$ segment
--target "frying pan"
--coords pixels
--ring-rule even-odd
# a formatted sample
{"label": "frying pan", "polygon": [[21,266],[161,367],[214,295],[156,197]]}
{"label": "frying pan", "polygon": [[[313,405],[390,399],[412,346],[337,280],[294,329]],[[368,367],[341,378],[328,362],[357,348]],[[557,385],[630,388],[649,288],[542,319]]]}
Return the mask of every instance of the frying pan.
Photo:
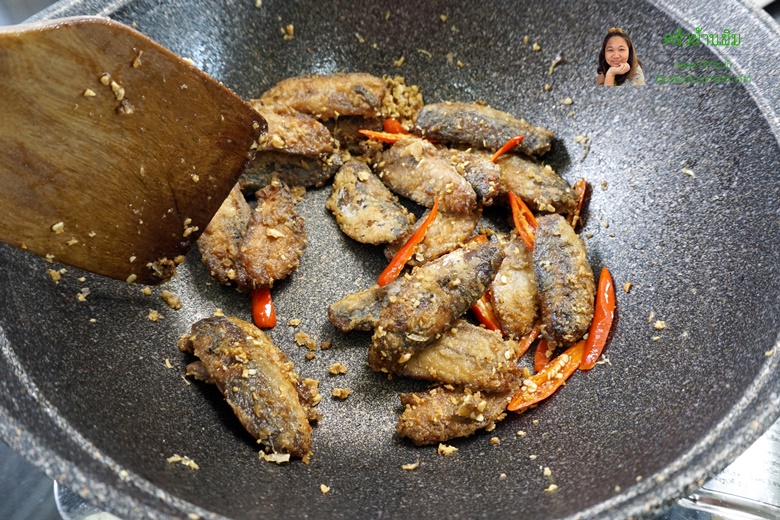
{"label": "frying pan", "polygon": [[[729,463],[778,417],[778,352],[780,323],[778,190],[780,78],[780,37],[773,21],[745,3],[655,1],[651,3],[550,1],[476,3],[423,2],[413,8],[396,3],[291,1],[235,2],[139,0],[122,2],[64,1],[39,17],[101,13],[130,24],[196,64],[246,98],[255,97],[278,80],[299,74],[351,71],[401,75],[420,86],[427,100],[482,100],[555,131],[557,137],[547,161],[570,182],[584,176],[594,187],[583,231],[594,271],[608,265],[618,286],[632,282],[630,293],[619,290],[617,324],[605,353],[611,362],[574,376],[561,391],[532,411],[508,417],[492,432],[450,442],[460,450],[445,458],[433,447],[419,448],[393,435],[399,406],[395,393],[425,386],[372,373],[365,367],[367,333],[339,334],[326,319],[326,305],[372,282],[385,263],[379,249],[358,245],[341,235],[323,205],[330,188],[309,191],[299,209],[307,219],[309,245],[298,272],[274,289],[280,324],[270,334],[304,376],[321,379],[323,422],[314,430],[312,463],[279,466],[258,460],[258,448],[233,417],[215,388],[182,380],[187,357],[176,349],[176,340],[194,322],[218,309],[248,320],[248,299],[212,282],[193,251],[168,288],[182,297],[184,308],[175,312],[136,287],[70,269],[57,285],[46,276],[50,264],[22,251],[0,246],[0,432],[5,441],[61,483],[122,517],[283,518],[363,518],[434,517],[615,518],[652,516]],[[645,88],[596,88],[596,57],[603,33],[614,24],[629,30],[650,83]],[[675,64],[700,59],[729,61],[735,74],[751,76],[750,84],[660,85],[654,77],[675,74]],[[739,47],[665,47],[662,37],[678,28],[691,33],[697,26],[712,34],[727,29],[743,36]],[[298,330],[334,345],[309,362],[292,338]],[[193,458],[199,471],[165,461],[175,453]],[[335,386],[354,389],[346,402],[329,398]],[[337,361],[349,367],[346,376],[329,376],[328,366]],[[279,28],[293,23],[294,39],[284,41]],[[565,60],[550,77],[548,67],[559,52]],[[163,320],[147,320],[148,309],[160,310]],[[589,135],[589,154],[574,138]],[[75,296],[84,286],[91,291],[85,303]],[[418,461],[418,469],[405,472],[400,466]],[[298,328],[285,326],[292,317],[302,320]],[[525,35],[542,50],[523,44]]]}

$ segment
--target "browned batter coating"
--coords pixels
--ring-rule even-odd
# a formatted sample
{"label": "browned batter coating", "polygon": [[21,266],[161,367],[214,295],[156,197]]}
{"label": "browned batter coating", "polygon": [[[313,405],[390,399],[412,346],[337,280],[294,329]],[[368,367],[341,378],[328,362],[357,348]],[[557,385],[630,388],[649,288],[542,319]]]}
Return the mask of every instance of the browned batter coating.
{"label": "browned batter coating", "polygon": [[178,345],[181,351],[193,353],[199,360],[188,367],[187,374],[217,385],[245,429],[272,452],[300,457],[306,462],[312,454],[311,447],[311,426],[308,420],[317,416],[311,407],[316,403],[316,387],[309,386],[310,380],[302,381],[294,370],[292,363],[287,362],[285,354],[272,344],[268,336],[251,324],[233,317],[215,316],[198,321],[193,325],[189,334],[182,336]]}
{"label": "browned batter coating", "polygon": [[433,138],[448,142],[456,142],[493,150],[497,150],[511,138],[520,135],[526,136],[516,149],[530,155],[541,155],[549,151],[554,135],[549,130],[531,125],[523,119],[517,119],[508,113],[494,109],[482,104],[457,102],[444,102],[426,105],[420,112],[416,120],[415,132],[427,138]]}
{"label": "browned batter coating", "polygon": [[260,189],[277,179],[289,186],[319,187],[332,177],[343,161],[339,146],[325,126],[310,115],[299,112],[289,107],[280,105],[264,105],[258,100],[252,100],[252,106],[268,121],[268,131],[263,137],[255,156],[242,175],[239,182],[243,191],[252,192]]}
{"label": "browned batter coating", "polygon": [[480,298],[492,280],[503,258],[503,253],[499,246],[488,243],[459,249],[421,267],[415,267],[409,276],[398,277],[399,290],[393,298],[388,297],[386,305],[380,313],[369,351],[369,365],[373,370],[395,371],[397,366],[406,362],[416,353],[437,339],[439,335],[450,329],[457,319],[463,314]]}
{"label": "browned batter coating", "polygon": [[229,285],[238,278],[238,268],[236,264],[240,244],[244,237],[252,211],[238,187],[234,187],[197,241],[202,261],[210,271],[211,275],[224,285]]}
{"label": "browned batter coating", "polygon": [[416,354],[407,362],[398,366],[397,374],[404,376],[447,384],[494,392],[508,391],[519,388],[522,377],[522,372],[517,363],[520,354],[517,341],[504,341],[500,333],[473,325],[463,320],[458,320],[452,328],[435,341]]}
{"label": "browned batter coating", "polygon": [[549,346],[567,346],[578,340],[587,332],[593,318],[594,310],[595,286],[593,273],[587,260],[585,245],[566,220],[560,215],[555,214],[539,217],[533,254],[534,269],[538,285],[541,316],[541,334],[547,338]]}
{"label": "browned batter coating", "polygon": [[481,150],[458,150],[446,148],[439,148],[439,152],[444,159],[449,161],[456,169],[467,180],[474,190],[477,196],[477,202],[485,206],[489,206],[493,204],[495,198],[499,195],[500,179],[500,168],[490,160],[491,154]]}
{"label": "browned batter coating", "polygon": [[[413,266],[420,266],[456,249],[472,236],[482,214],[482,207],[478,205],[475,210],[469,213],[451,213],[437,212],[437,216],[427,231],[423,240],[415,249],[415,253],[407,264]],[[384,253],[388,260],[392,259],[411,236],[422,224],[431,211],[427,210],[420,218],[416,224],[410,228],[394,242],[386,247]]]}
{"label": "browned batter coating", "polygon": [[238,271],[237,281],[240,288],[246,290],[272,285],[274,281],[285,278],[297,268],[307,243],[304,220],[295,210],[293,197],[286,185],[275,182],[257,192],[258,203],[250,218],[246,234],[240,245],[237,261]]}
{"label": "browned batter coating", "polygon": [[336,175],[332,189],[332,193],[326,203],[326,208],[333,213],[341,230],[350,237],[359,242],[377,245],[391,242],[406,234],[414,222],[415,216],[397,201],[399,200],[364,163],[352,160],[344,164]]}
{"label": "browned batter coating", "polygon": [[382,79],[366,73],[338,73],[329,75],[313,75],[289,78],[282,80],[263,94],[260,99],[262,103],[270,105],[281,104],[302,112],[313,115],[319,119],[330,119],[342,116],[359,116],[375,118],[379,116],[386,90]]}
{"label": "browned batter coating", "polygon": [[500,194],[505,198],[510,191],[519,196],[532,211],[542,213],[553,213],[570,214],[576,209],[577,199],[573,191],[566,181],[559,176],[549,165],[542,165],[521,157],[515,154],[506,154],[498,158],[497,163],[500,169]]}
{"label": "browned batter coating", "polygon": [[378,119],[355,116],[353,117],[340,117],[336,119],[332,119],[324,122],[334,139],[338,141],[342,150],[347,150],[351,153],[357,156],[372,152],[370,147],[368,138],[359,132],[360,130],[383,131],[383,122]]}
{"label": "browned batter coating", "polygon": [[439,211],[449,213],[463,213],[472,211],[476,206],[476,194],[471,186],[455,169],[449,162],[441,158],[436,148],[430,142],[414,137],[409,137],[400,140],[382,154],[381,159],[377,166],[378,173],[383,182],[393,191],[414,201],[423,206],[432,207],[436,197],[440,197]]}
{"label": "browned batter coating", "polygon": [[521,239],[516,236],[503,244],[505,256],[500,268],[490,287],[491,300],[495,314],[499,321],[502,331],[509,337],[518,339],[529,333],[538,319],[538,292],[532,253]]}
{"label": "browned batter coating", "polygon": [[340,300],[330,305],[328,309],[328,316],[333,325],[343,332],[354,330],[368,331],[374,329],[378,322],[380,313],[386,304],[386,298],[389,289],[399,287],[397,280],[386,286],[382,287],[376,284],[364,290],[349,294]]}
{"label": "browned batter coating", "polygon": [[468,389],[457,389],[449,390],[442,387],[438,387],[426,392],[404,393],[399,395],[401,402],[405,407],[396,426],[396,431],[399,436],[408,438],[418,445],[425,445],[444,442],[453,438],[469,436],[478,430],[495,424],[506,417],[505,409],[511,398],[513,391],[497,393],[474,392]]}

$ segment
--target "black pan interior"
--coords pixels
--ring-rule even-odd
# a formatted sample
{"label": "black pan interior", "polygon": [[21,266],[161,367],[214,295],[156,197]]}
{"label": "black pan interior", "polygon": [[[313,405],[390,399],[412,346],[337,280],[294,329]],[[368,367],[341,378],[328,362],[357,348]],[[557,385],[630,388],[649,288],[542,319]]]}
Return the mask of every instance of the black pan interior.
{"label": "black pan interior", "polygon": [[[426,100],[481,100],[555,131],[556,140],[546,160],[571,183],[583,176],[594,186],[583,231],[594,271],[608,265],[618,286],[631,281],[630,293],[619,290],[617,325],[606,354],[611,363],[575,376],[558,394],[533,411],[506,419],[495,431],[452,442],[460,450],[450,458],[437,455],[435,447],[417,448],[393,435],[399,407],[396,392],[422,386],[373,374],[365,365],[368,334],[341,334],[328,323],[325,306],[348,292],[370,285],[385,264],[379,249],[357,245],[341,234],[324,206],[330,188],[309,191],[301,207],[310,241],[298,272],[273,291],[280,323],[270,334],[304,376],[320,379],[325,419],[315,431],[312,463],[278,466],[258,460],[257,447],[237,423],[215,389],[182,380],[187,357],[176,349],[176,340],[195,321],[219,309],[248,320],[248,299],[213,282],[194,251],[168,287],[183,299],[184,309],[177,312],[135,287],[71,269],[57,285],[45,273],[54,266],[19,250],[0,245],[0,377],[0,432],[6,440],[67,485],[125,517],[195,513],[207,517],[253,518],[450,516],[547,518],[648,515],[726,464],[777,416],[777,358],[764,355],[775,347],[778,331],[778,180],[780,151],[771,116],[744,85],[654,85],[654,74],[673,74],[675,62],[718,58],[710,48],[664,47],[663,36],[678,27],[693,29],[666,5],[548,1],[477,3],[424,2],[417,6],[380,2],[261,2],[158,1],[65,3],[48,15],[105,13],[138,29],[196,64],[246,98],[255,97],[282,78],[307,73],[358,71],[402,76],[421,87]],[[614,24],[628,29],[640,54],[650,85],[644,88],[601,89],[595,86],[596,57],[604,32]],[[334,344],[309,362],[292,338],[298,330]],[[165,462],[174,453],[189,456],[201,467],[197,471]],[[329,399],[333,387],[351,387],[354,393],[344,402]],[[328,376],[328,367],[337,360],[350,368],[345,376]],[[550,61],[560,53],[566,61],[549,76]],[[164,318],[156,323],[146,319],[149,309],[158,309]],[[293,23],[294,39],[284,40],[279,30]],[[574,137],[587,134],[591,142],[588,154]],[[75,296],[85,286],[91,290],[85,303]],[[541,46],[540,52],[523,43],[524,35]],[[417,461],[419,469],[405,472],[400,465]],[[739,31],[741,18],[722,18]],[[302,319],[297,329],[284,325],[292,318]],[[654,320],[665,320],[666,329],[654,329]],[[746,11],[736,4],[724,12]]]}

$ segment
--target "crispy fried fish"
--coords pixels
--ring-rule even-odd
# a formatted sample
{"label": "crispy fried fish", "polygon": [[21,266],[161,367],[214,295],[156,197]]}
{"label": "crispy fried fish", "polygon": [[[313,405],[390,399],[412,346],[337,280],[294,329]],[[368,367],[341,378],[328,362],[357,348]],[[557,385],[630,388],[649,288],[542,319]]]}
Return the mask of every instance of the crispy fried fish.
{"label": "crispy fried fish", "polygon": [[373,370],[395,371],[397,366],[408,361],[412,356],[452,327],[456,320],[480,298],[492,280],[503,258],[503,252],[499,246],[488,243],[469,247],[461,248],[421,267],[414,268],[410,275],[398,279],[399,292],[390,299],[380,313],[369,350],[369,365]]}
{"label": "crispy fried fish", "polygon": [[522,372],[517,363],[520,354],[517,341],[504,341],[500,333],[473,325],[463,320],[458,320],[455,325],[438,339],[413,356],[409,361],[397,367],[397,375],[428,380],[451,385],[492,392],[508,391],[520,387]]}
{"label": "crispy fried fish", "polygon": [[496,276],[491,284],[489,293],[494,312],[499,321],[502,330],[507,336],[518,339],[529,333],[538,319],[538,292],[532,253],[521,239],[516,236],[503,244],[505,257]]}
{"label": "crispy fried fish", "polygon": [[513,192],[521,198],[532,211],[544,213],[552,213],[571,214],[577,207],[577,198],[572,189],[565,180],[558,175],[549,165],[542,165],[521,157],[516,154],[506,154],[497,159],[497,164],[500,169],[500,193],[504,198],[509,192]]}
{"label": "crispy fried fish", "polygon": [[476,206],[476,194],[471,186],[455,169],[449,162],[441,158],[437,150],[430,142],[414,137],[408,137],[400,140],[382,154],[381,160],[377,165],[378,174],[384,183],[393,191],[427,207],[432,207],[436,198],[440,196],[440,210],[447,213],[462,213],[472,211]]}
{"label": "crispy fried fish", "polygon": [[240,244],[245,235],[252,210],[239,189],[237,184],[231,191],[197,242],[201,255],[202,261],[210,271],[211,275],[224,285],[229,285],[238,278],[238,268],[236,264]]}
{"label": "crispy fried fish", "polygon": [[217,385],[245,429],[273,452],[300,457],[307,462],[311,454],[311,421],[319,417],[312,407],[319,401],[315,381],[301,379],[287,360],[285,354],[272,344],[267,335],[249,323],[233,317],[214,316],[199,321],[178,341],[180,350],[192,353],[200,359],[187,367],[187,374]]}
{"label": "crispy fried fish", "polygon": [[456,389],[450,390],[440,386],[429,391],[399,394],[400,399],[405,408],[398,421],[396,431],[399,436],[408,438],[418,445],[425,445],[443,442],[453,438],[469,436],[478,430],[495,424],[506,417],[505,409],[511,398],[513,391],[497,393],[475,392],[469,389]]}
{"label": "crispy fried fish", "polygon": [[425,105],[416,119],[415,132],[427,138],[433,138],[448,142],[463,143],[482,148],[497,150],[511,138],[520,135],[526,136],[516,148],[528,155],[542,155],[550,149],[554,133],[544,128],[534,126],[505,112],[494,109],[482,104],[457,102],[443,102]]}
{"label": "crispy fried fish", "polygon": [[538,285],[541,316],[541,334],[546,337],[551,347],[566,346],[580,339],[587,331],[593,318],[594,310],[595,285],[592,270],[587,260],[585,245],[566,220],[561,215],[553,214],[540,217],[536,231],[533,255],[534,269]]}
{"label": "crispy fried fish", "polygon": [[416,218],[404,206],[399,203],[398,199],[364,163],[353,160],[344,164],[336,175],[332,189],[332,193],[326,203],[326,208],[333,213],[341,230],[350,237],[359,242],[377,245],[392,242],[400,237],[405,236]]}
{"label": "crispy fried fish", "polygon": [[439,148],[440,155],[451,163],[456,169],[471,185],[477,196],[477,202],[485,206],[493,205],[494,200],[500,193],[500,168],[490,160],[491,155],[483,150],[461,150],[446,148]]}
{"label": "crispy fried fish", "polygon": [[336,118],[340,116],[360,116],[374,118],[379,117],[386,90],[384,80],[367,73],[337,73],[328,75],[313,75],[289,78],[282,80],[263,94],[260,99],[262,103],[272,105],[285,105],[301,112],[313,115],[322,120]]}

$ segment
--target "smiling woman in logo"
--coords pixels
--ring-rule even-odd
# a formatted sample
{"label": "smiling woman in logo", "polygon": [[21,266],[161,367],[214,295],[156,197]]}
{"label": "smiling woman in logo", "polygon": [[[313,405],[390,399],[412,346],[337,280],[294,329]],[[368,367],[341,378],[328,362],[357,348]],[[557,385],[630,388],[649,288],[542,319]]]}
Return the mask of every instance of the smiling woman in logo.
{"label": "smiling woman in logo", "polygon": [[599,57],[597,85],[614,86],[625,85],[638,86],[646,84],[640,61],[637,56],[633,45],[628,35],[621,29],[613,27],[609,29],[603,41]]}

